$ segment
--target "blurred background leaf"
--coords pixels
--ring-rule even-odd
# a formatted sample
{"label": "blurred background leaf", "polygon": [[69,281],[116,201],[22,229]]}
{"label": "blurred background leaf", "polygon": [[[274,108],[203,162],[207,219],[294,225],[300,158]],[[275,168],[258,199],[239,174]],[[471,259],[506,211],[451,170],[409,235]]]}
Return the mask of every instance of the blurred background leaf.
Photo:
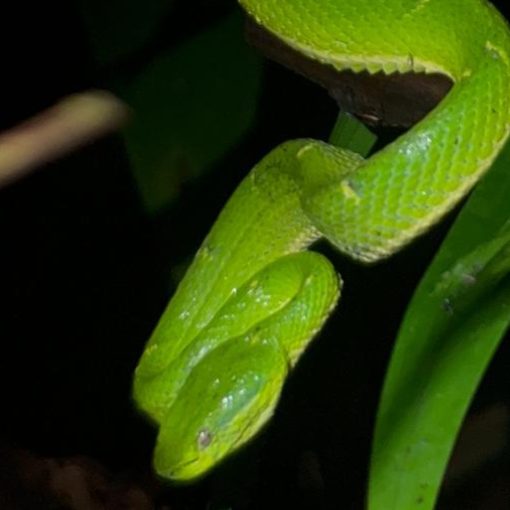
{"label": "blurred background leaf", "polygon": [[132,83],[125,92],[125,99],[134,111],[133,123],[125,134],[127,150],[135,177],[146,208],[150,212],[154,212],[170,204],[176,197],[182,184],[199,176],[206,171],[241,140],[254,120],[261,77],[261,60],[245,43],[243,33],[243,19],[239,14],[229,16],[211,28],[168,52],[157,57]]}

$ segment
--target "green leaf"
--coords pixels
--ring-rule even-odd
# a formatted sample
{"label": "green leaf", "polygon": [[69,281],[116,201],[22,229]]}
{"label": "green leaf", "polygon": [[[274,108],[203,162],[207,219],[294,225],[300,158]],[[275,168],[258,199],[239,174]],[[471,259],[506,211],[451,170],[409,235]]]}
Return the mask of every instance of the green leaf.
{"label": "green leaf", "polygon": [[127,149],[138,185],[147,209],[153,213],[168,205],[177,195],[182,184],[199,176],[206,171],[240,141],[254,120],[261,77],[261,60],[244,42],[243,19],[236,15],[229,17],[211,29],[159,58],[135,81],[127,92],[125,98],[134,111],[134,122],[125,134]]}
{"label": "green leaf", "polygon": [[340,112],[333,129],[329,137],[329,142],[336,146],[348,149],[363,156],[367,155],[375,144],[377,140],[377,136],[370,131],[364,124],[355,117],[345,112]]}
{"label": "green leaf", "polygon": [[369,510],[430,510],[434,507],[448,460],[463,419],[481,378],[510,323],[510,230],[508,226],[510,215],[510,146],[507,145],[489,173],[479,185],[460,214],[418,288],[409,306],[399,333],[387,374],[378,414],[371,463],[369,486]]}

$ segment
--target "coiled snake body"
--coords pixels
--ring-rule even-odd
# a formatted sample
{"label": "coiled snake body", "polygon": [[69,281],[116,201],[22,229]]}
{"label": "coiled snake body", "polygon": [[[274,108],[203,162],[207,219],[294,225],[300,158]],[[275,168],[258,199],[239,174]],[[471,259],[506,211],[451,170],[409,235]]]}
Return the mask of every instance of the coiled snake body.
{"label": "coiled snake body", "polygon": [[252,437],[271,416],[287,374],[337,302],[342,283],[326,258],[305,248],[322,236],[344,253],[357,260],[368,263],[388,257],[440,219],[472,188],[495,158],[507,138],[510,125],[510,37],[506,23],[492,5],[483,0],[239,0],[254,20],[293,49],[338,70],[396,73],[418,72],[443,73],[455,83],[450,92],[429,115],[392,143],[368,159],[316,140],[294,140],[277,147],[250,172],[226,205],[197,254],[150,339],[136,371],[134,386],[135,401],[160,427],[155,454],[155,468],[163,477],[184,480],[199,476]]}

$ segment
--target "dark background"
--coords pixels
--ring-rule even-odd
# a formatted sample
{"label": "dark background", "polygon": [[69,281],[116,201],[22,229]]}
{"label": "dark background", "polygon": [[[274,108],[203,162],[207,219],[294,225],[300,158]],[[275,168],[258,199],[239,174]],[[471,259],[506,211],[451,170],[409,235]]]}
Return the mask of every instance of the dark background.
{"label": "dark background", "polygon": [[[114,479],[128,479],[151,488],[151,496],[175,509],[314,508],[362,509],[373,422],[384,372],[402,314],[414,288],[446,232],[451,219],[389,261],[371,268],[356,266],[325,245],[317,247],[331,259],[346,281],[343,301],[318,340],[310,348],[287,385],[278,412],[268,429],[244,452],[198,484],[186,487],[164,487],[148,482],[154,431],[136,412],[130,399],[131,375],[143,347],[169,296],[170,273],[194,253],[223,204],[252,164],[283,140],[306,136],[326,139],[336,116],[336,107],[325,91],[275,64],[266,63],[256,122],[247,137],[205,176],[184,184],[177,201],[156,215],[148,215],[142,206],[121,137],[112,136],[42,168],[29,177],[0,191],[0,300],[1,318],[0,397],[1,401],[0,444],[7,452],[15,447],[49,459],[86,455],[103,465]],[[133,54],[110,65],[98,64],[92,56],[89,40],[79,9],[70,2],[35,2],[11,7],[2,15],[5,26],[0,87],[0,127],[3,131],[49,106],[64,95],[91,87],[111,88],[129,81],[155,53],[179,43],[213,24],[236,7],[234,0],[181,0],[147,44]],[[509,451],[468,476],[461,485],[446,488],[439,508],[477,508],[487,493],[502,490],[490,484],[509,471]],[[494,403],[509,404],[508,351],[504,342],[473,404],[475,413]],[[501,10],[510,12],[502,1],[495,2]],[[10,467],[0,458],[0,471]],[[207,79],[204,75],[204,95],[207,91]]]}

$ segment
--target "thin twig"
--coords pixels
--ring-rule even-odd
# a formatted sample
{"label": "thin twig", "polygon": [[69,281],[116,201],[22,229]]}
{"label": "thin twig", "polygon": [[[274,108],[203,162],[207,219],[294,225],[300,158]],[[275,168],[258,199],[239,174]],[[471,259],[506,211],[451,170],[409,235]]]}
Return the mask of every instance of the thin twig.
{"label": "thin twig", "polygon": [[62,156],[96,139],[120,128],[128,119],[128,107],[109,92],[97,90],[84,92],[66,97],[55,105],[25,122],[0,135],[0,188],[22,177],[37,167]]}

